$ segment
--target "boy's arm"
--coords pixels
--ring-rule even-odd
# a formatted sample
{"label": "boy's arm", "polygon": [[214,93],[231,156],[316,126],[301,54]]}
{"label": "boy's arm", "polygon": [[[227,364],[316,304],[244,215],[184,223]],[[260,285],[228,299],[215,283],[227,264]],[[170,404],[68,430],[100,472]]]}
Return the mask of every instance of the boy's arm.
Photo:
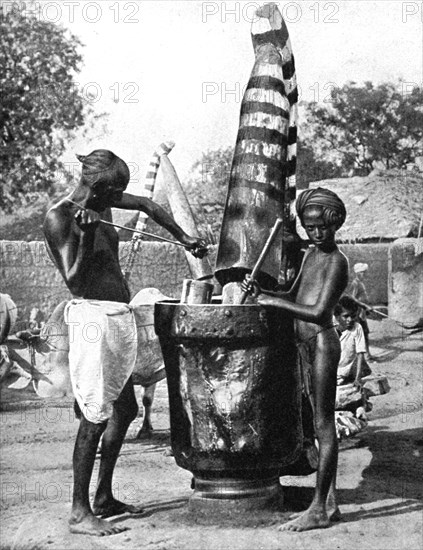
{"label": "boy's arm", "polygon": [[284,299],[291,302],[295,300],[296,288],[295,290],[293,285],[289,290],[285,291],[279,290],[273,291],[262,289],[260,288],[258,293],[256,294],[263,294],[267,296],[272,297]]}
{"label": "boy's arm", "polygon": [[359,307],[363,308],[366,312],[370,312],[374,311],[372,307],[367,304],[363,302],[362,302],[353,296],[351,294],[351,298]]}
{"label": "boy's arm", "polygon": [[357,361],[356,374],[355,379],[353,385],[357,387],[361,387],[361,374],[363,369],[364,357],[364,352],[361,352],[357,353]]}
{"label": "boy's arm", "polygon": [[290,301],[295,301],[295,298],[298,291],[305,262],[312,249],[307,248],[304,253],[299,271],[294,281],[289,290],[279,293],[279,296],[284,298]]}
{"label": "boy's arm", "polygon": [[271,297],[276,298],[280,298],[288,301],[292,301],[294,299],[291,295],[290,292],[292,291],[273,291],[260,289],[260,290],[257,294],[265,295]]}
{"label": "boy's arm", "polygon": [[355,323],[355,347],[357,355],[356,376],[355,375],[354,386],[360,387],[361,383],[361,374],[363,370],[364,362],[365,361],[364,356],[366,349],[365,339],[363,329],[359,323]]}
{"label": "boy's arm", "polygon": [[[347,260],[342,255],[337,255],[332,257],[326,273],[324,284],[314,305],[307,305],[291,302],[283,298],[266,296],[262,294],[258,296],[258,304],[265,306],[271,306],[278,307],[293,314],[297,318],[304,321],[319,324],[327,320],[327,316],[331,312],[338,301],[347,284],[348,278],[348,267]],[[303,271],[305,273],[307,269],[307,264],[304,264]]]}
{"label": "boy's arm", "polygon": [[189,236],[161,206],[146,197],[135,196],[128,193],[124,193],[121,200],[113,204],[113,207],[122,209],[143,211],[157,223],[168,231],[178,240],[183,244],[194,250],[193,253],[196,253],[196,249],[206,249],[206,244],[204,240],[196,237]]}
{"label": "boy's arm", "polygon": [[261,289],[259,285],[256,281],[252,281],[250,275],[247,275],[243,283],[243,287],[244,292],[250,292],[250,288],[255,287],[254,296],[256,297],[260,294],[264,294],[271,297],[282,298],[288,301],[294,301],[298,289],[305,260],[310,250],[311,249],[307,249],[304,255],[301,265],[300,269],[291,287],[286,291],[273,291]]}
{"label": "boy's arm", "polygon": [[250,294],[257,298],[260,294],[276,298],[283,298],[287,300],[291,300],[292,299],[290,295],[291,289],[288,291],[273,291],[265,289],[262,289],[258,282],[251,278],[251,274],[247,274],[241,286],[244,293]]}

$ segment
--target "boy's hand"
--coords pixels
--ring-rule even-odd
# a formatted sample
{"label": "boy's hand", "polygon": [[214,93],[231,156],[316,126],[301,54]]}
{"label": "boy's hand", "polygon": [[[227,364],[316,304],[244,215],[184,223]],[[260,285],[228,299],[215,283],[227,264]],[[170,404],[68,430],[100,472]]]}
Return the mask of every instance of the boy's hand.
{"label": "boy's hand", "polygon": [[259,285],[256,281],[252,279],[251,274],[246,274],[245,278],[241,285],[241,288],[244,293],[251,295],[255,298],[261,293],[261,289]]}
{"label": "boy's hand", "polygon": [[194,257],[201,259],[209,253],[209,247],[203,239],[188,236],[180,241],[187,246]]}
{"label": "boy's hand", "polygon": [[95,229],[101,221],[101,218],[99,214],[93,210],[87,209],[81,209],[76,212],[75,217],[75,221],[82,231],[85,231],[91,229]]}

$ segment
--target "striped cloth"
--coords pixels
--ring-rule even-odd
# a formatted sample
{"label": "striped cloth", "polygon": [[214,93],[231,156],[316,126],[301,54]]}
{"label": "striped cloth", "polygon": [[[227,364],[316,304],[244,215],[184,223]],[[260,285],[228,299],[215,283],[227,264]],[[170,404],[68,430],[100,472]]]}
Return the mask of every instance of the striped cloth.
{"label": "striped cloth", "polygon": [[[169,154],[174,147],[175,143],[171,141],[160,144],[154,152],[145,178],[143,195],[150,199],[153,199],[155,183],[160,163],[160,159],[163,154]],[[132,270],[136,255],[140,247],[141,241],[143,237],[141,234],[134,233],[132,237],[128,257],[127,255],[124,271],[126,281],[129,281],[130,275]],[[136,224],[136,230],[141,231],[145,231],[148,218],[148,215],[140,210]]]}
{"label": "striped cloth", "polygon": [[[252,39],[255,55],[255,63],[242,101],[239,128],[232,166],[216,264],[216,276],[222,285],[243,278],[243,272],[252,270],[277,218],[282,216],[285,227],[295,225],[295,186],[298,93],[293,55],[287,27],[276,5],[268,4],[257,10],[252,26]],[[277,280],[281,269],[282,239],[278,237],[263,264],[261,276],[273,281]]]}
{"label": "striped cloth", "polygon": [[[257,75],[252,75],[247,90],[254,86],[258,92],[258,101],[247,107],[253,112],[257,112],[259,117],[264,120],[265,136],[264,142],[275,142],[275,148],[272,160],[279,163],[280,181],[274,186],[285,189],[283,198],[285,214],[291,222],[295,220],[295,211],[294,207],[296,191],[297,118],[298,92],[293,51],[287,27],[276,4],[268,4],[257,10],[257,21],[252,24],[252,39],[255,52],[259,60],[262,54],[267,58],[264,64],[259,62],[257,69]],[[275,56],[268,56],[269,44],[279,53],[280,60]],[[270,111],[271,117],[266,116]],[[266,156],[266,149],[262,149]],[[268,181],[273,183],[271,177]]]}

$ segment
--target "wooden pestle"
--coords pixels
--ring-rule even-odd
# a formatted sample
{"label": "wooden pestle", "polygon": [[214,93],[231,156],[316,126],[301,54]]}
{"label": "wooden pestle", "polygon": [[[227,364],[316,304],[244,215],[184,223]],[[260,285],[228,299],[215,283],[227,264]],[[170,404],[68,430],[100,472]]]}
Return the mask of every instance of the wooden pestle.
{"label": "wooden pestle", "polygon": [[[278,217],[271,231],[267,240],[257,261],[251,273],[251,279],[255,280],[260,271],[266,257],[283,223],[283,219]],[[241,298],[240,304],[244,304],[247,297],[249,293],[243,292]]]}

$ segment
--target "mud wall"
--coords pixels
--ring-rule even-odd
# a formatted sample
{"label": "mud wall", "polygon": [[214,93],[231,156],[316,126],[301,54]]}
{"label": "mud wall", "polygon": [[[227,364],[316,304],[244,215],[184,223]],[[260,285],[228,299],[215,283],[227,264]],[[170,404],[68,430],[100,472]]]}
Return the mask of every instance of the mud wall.
{"label": "mud wall", "polygon": [[388,287],[389,305],[389,315],[394,318],[410,324],[419,324],[423,323],[423,238],[405,238],[396,240],[389,248],[389,283]]}
{"label": "mud wall", "polygon": [[[43,242],[0,241],[0,292],[9,294],[18,306],[19,314],[19,329],[24,321],[29,319],[29,315],[32,308],[36,307],[40,309],[47,315],[51,313],[56,305],[63,300],[70,298],[70,294],[65,285],[61,276],[49,257]],[[167,243],[145,242],[136,258],[129,283],[133,295],[143,288],[154,286],[170,297],[179,297],[182,286],[182,279],[190,277],[190,273],[183,249]],[[125,259],[129,250],[129,241],[120,245],[120,255],[121,265],[125,265]]]}
{"label": "mud wall", "polygon": [[[27,242],[13,241],[0,241],[0,291],[9,294],[19,306],[20,320],[28,320],[31,308],[38,307],[48,315],[60,301],[71,297],[60,275],[48,256],[44,243],[40,241]],[[167,243],[145,242],[136,259],[129,284],[133,295],[142,288],[155,287],[170,297],[179,297],[183,279],[191,276],[183,249]],[[369,264],[368,279],[366,283],[371,304],[388,304],[388,244],[356,244],[354,245],[341,245],[341,249],[349,259],[351,276],[353,263],[364,262]],[[129,249],[129,242],[122,242],[120,248],[120,259],[123,266]],[[211,264],[214,265],[214,254],[211,258]]]}
{"label": "mud wall", "polygon": [[353,267],[355,263],[367,263],[369,266],[365,282],[370,304],[379,305],[388,303],[388,257],[389,243],[367,243],[365,244],[356,244],[340,245],[340,248],[347,257],[349,261],[350,270],[349,273],[349,279],[351,282],[354,277]]}

